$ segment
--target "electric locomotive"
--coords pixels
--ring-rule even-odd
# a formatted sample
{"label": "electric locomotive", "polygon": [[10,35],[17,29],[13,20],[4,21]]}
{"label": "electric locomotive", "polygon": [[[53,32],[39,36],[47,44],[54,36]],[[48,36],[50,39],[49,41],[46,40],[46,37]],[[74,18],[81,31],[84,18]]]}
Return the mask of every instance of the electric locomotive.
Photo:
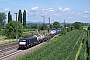
{"label": "electric locomotive", "polygon": [[20,49],[27,48],[31,47],[32,46],[37,44],[38,43],[37,38],[36,36],[31,36],[29,37],[25,37],[20,39],[19,42],[19,47]]}

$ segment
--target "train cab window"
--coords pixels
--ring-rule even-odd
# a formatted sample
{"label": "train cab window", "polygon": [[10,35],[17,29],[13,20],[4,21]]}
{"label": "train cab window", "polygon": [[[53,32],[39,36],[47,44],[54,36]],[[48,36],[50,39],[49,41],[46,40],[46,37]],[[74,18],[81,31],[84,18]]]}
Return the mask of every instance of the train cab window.
{"label": "train cab window", "polygon": [[20,42],[26,42],[26,40],[20,40]]}
{"label": "train cab window", "polygon": [[30,44],[30,39],[29,42]]}

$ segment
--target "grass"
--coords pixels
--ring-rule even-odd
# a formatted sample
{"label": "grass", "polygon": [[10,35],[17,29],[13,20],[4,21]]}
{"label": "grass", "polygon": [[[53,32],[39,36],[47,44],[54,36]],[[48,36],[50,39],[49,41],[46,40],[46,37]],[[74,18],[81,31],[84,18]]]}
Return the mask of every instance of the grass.
{"label": "grass", "polygon": [[6,45],[13,44],[17,43],[15,39],[9,39],[5,36],[0,35],[0,46],[5,46]]}
{"label": "grass", "polygon": [[[52,40],[47,43],[49,44],[46,44],[42,47],[41,48],[36,50],[33,52],[29,53],[24,56],[18,58],[15,60],[28,60],[26,59],[33,60],[67,60],[65,59],[70,60],[76,59],[75,58],[76,54],[78,51],[79,46],[81,50],[80,44],[82,40],[83,32],[84,31],[73,31],[69,33],[68,33],[65,35],[58,37],[56,37]],[[77,40],[78,42],[76,45]]]}
{"label": "grass", "polygon": [[80,45],[80,46],[76,55],[75,60],[77,60],[81,51],[83,43],[82,45],[82,41]]}
{"label": "grass", "polygon": [[49,31],[45,30],[40,31],[40,33],[36,30],[35,31],[31,31],[23,32],[22,36],[24,37],[25,36],[35,35],[39,34],[47,34],[48,32]]}
{"label": "grass", "polygon": [[17,42],[10,41],[8,42],[0,43],[0,46],[6,46],[12,44],[16,44]]}
{"label": "grass", "polygon": [[7,37],[5,36],[0,35],[0,39],[3,39]]}

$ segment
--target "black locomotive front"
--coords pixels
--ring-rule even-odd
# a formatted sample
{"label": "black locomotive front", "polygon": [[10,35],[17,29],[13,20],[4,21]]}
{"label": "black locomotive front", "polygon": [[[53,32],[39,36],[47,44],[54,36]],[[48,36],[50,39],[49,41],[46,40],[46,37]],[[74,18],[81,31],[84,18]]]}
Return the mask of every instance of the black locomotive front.
{"label": "black locomotive front", "polygon": [[19,40],[19,47],[20,49],[24,49],[25,47],[25,49],[30,47],[38,43],[37,38],[38,37],[33,36],[32,37],[28,37],[22,38]]}

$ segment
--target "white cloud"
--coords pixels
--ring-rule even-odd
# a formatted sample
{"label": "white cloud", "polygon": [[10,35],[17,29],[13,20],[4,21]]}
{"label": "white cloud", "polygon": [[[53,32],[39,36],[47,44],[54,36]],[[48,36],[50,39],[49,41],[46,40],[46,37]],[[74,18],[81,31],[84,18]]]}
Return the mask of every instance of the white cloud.
{"label": "white cloud", "polygon": [[[71,22],[72,20],[73,23],[72,18],[74,21],[78,20],[76,21],[81,20],[89,19],[89,15],[88,14],[86,15],[82,14],[84,13],[72,11],[70,8],[66,8],[62,9],[61,7],[57,9],[59,11],[54,11],[53,8],[49,8],[37,7],[32,7],[34,8],[30,8],[32,9],[28,11],[27,9],[28,17],[28,18],[32,19],[30,18],[36,18],[37,19],[39,17],[43,16],[48,17],[52,17],[52,19],[60,20],[58,19],[65,20],[63,19],[67,20],[67,22]],[[46,22],[48,20],[46,17]],[[87,11],[86,10],[86,12],[87,12]],[[59,12],[60,12],[60,13],[59,14]],[[70,21],[70,20],[71,20],[71,21]]]}
{"label": "white cloud", "polygon": [[87,18],[90,16],[85,15],[82,17]]}
{"label": "white cloud", "polygon": [[78,13],[79,16],[81,13]]}
{"label": "white cloud", "polygon": [[67,18],[71,18],[73,17],[69,17]]}
{"label": "white cloud", "polygon": [[51,8],[42,8],[38,7],[34,7],[30,9],[32,10],[30,11],[37,12],[52,12],[55,11]]}
{"label": "white cloud", "polygon": [[47,8],[46,11],[52,12],[55,11],[51,8]]}
{"label": "white cloud", "polygon": [[86,15],[88,13],[90,13],[90,9],[85,11]]}
{"label": "white cloud", "polygon": [[59,14],[54,14],[54,16],[59,16]]}
{"label": "white cloud", "polygon": [[55,10],[50,10],[48,11],[53,12]]}
{"label": "white cloud", "polygon": [[33,7],[32,10],[36,10],[40,7]]}
{"label": "white cloud", "polygon": [[71,12],[74,14],[76,14],[76,12]]}
{"label": "white cloud", "polygon": [[27,14],[28,18],[27,16],[28,19],[35,18],[42,16],[46,16],[44,17],[49,16],[51,17],[53,14],[52,12],[55,11],[51,8],[46,8],[38,7],[34,7],[29,10],[27,10]]}
{"label": "white cloud", "polygon": [[30,11],[26,10],[27,13],[30,13],[28,12]]}
{"label": "white cloud", "polygon": [[34,14],[28,10],[26,10],[26,13],[29,14]]}
{"label": "white cloud", "polygon": [[62,12],[66,12],[70,11],[70,8],[66,8],[62,10]]}
{"label": "white cloud", "polygon": [[4,11],[10,11],[10,8],[5,8]]}
{"label": "white cloud", "polygon": [[63,9],[60,7],[59,10],[60,11]]}

